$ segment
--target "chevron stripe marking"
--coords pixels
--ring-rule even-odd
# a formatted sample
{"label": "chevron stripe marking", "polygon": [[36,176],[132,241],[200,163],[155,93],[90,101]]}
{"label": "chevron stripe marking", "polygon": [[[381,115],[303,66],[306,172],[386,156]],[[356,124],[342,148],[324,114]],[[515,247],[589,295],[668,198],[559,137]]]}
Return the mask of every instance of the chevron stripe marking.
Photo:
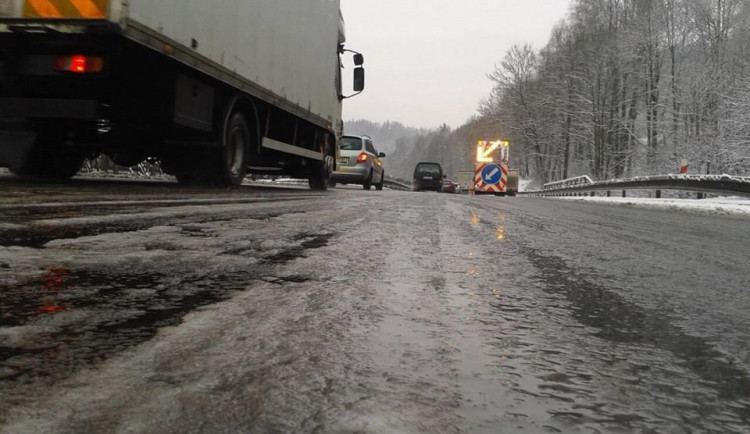
{"label": "chevron stripe marking", "polygon": [[79,12],[82,17],[91,18],[104,18],[105,16],[103,11],[91,0],[67,0],[72,3]]}
{"label": "chevron stripe marking", "polygon": [[60,18],[62,15],[55,5],[47,0],[27,0],[24,6],[24,16],[46,17],[51,18]]}
{"label": "chevron stripe marking", "polygon": [[106,17],[106,10],[110,0],[25,0],[24,4],[23,15],[27,17],[56,18],[78,18],[101,19]]}

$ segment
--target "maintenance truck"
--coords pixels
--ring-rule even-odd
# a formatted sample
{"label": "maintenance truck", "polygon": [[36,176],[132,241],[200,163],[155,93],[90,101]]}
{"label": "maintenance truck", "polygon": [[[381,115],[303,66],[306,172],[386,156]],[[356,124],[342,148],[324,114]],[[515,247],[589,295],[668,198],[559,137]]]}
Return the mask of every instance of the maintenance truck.
{"label": "maintenance truck", "polygon": [[[237,187],[248,173],[282,175],[309,180],[312,189],[325,189],[337,160],[337,142],[342,134],[342,101],[364,89],[363,55],[345,48],[345,28],[338,0],[0,0],[0,164],[19,176],[66,179],[76,174],[86,158],[106,153],[117,165],[133,166],[148,158],[160,163],[162,170],[183,182]],[[353,66],[353,78],[342,81],[343,65]]]}
{"label": "maintenance truck", "polygon": [[493,194],[499,196],[515,196],[518,191],[519,179],[518,170],[509,168],[509,156],[510,142],[498,140],[492,141],[483,141],[479,140],[477,147],[477,156],[472,185],[473,189],[470,190],[470,194]]}

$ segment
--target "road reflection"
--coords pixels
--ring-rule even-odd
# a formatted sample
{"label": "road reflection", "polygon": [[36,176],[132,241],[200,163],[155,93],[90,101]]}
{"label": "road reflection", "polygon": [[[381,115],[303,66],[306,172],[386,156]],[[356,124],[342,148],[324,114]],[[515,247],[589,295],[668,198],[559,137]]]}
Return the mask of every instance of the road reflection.
{"label": "road reflection", "polygon": [[474,211],[472,211],[470,218],[470,222],[475,226],[480,226],[481,220],[478,214]]}
{"label": "road reflection", "polygon": [[506,229],[505,222],[506,218],[505,214],[501,213],[499,216],[499,222],[496,228],[496,230],[495,237],[497,241],[501,242],[505,240],[506,238]]}
{"label": "road reflection", "polygon": [[506,236],[506,231],[504,227],[502,226],[498,226],[496,230],[496,239],[501,242],[505,240]]}
{"label": "road reflection", "polygon": [[68,269],[60,267],[53,267],[43,274],[41,278],[43,287],[47,290],[42,301],[43,305],[37,308],[37,314],[54,313],[58,313],[66,311],[68,308],[58,301],[53,299],[57,296],[57,293],[67,288],[67,279],[70,274]]}

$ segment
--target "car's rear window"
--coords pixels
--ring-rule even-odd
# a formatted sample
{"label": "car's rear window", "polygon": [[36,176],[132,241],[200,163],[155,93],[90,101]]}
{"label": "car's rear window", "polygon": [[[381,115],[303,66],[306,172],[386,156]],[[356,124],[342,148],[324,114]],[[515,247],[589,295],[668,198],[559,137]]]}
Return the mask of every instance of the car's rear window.
{"label": "car's rear window", "polygon": [[339,148],[342,150],[347,150],[358,151],[362,150],[362,140],[358,138],[353,138],[345,137],[340,140]]}
{"label": "car's rear window", "polygon": [[441,174],[441,169],[439,165],[435,164],[418,164],[414,172],[424,174],[429,174],[437,176]]}

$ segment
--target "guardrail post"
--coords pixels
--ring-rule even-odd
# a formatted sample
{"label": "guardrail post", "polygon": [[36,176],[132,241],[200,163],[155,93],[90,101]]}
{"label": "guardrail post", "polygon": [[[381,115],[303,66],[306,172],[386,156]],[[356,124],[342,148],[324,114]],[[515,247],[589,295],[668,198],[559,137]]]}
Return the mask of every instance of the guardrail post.
{"label": "guardrail post", "polygon": [[661,198],[661,190],[656,190],[655,195],[656,198],[659,199]]}

